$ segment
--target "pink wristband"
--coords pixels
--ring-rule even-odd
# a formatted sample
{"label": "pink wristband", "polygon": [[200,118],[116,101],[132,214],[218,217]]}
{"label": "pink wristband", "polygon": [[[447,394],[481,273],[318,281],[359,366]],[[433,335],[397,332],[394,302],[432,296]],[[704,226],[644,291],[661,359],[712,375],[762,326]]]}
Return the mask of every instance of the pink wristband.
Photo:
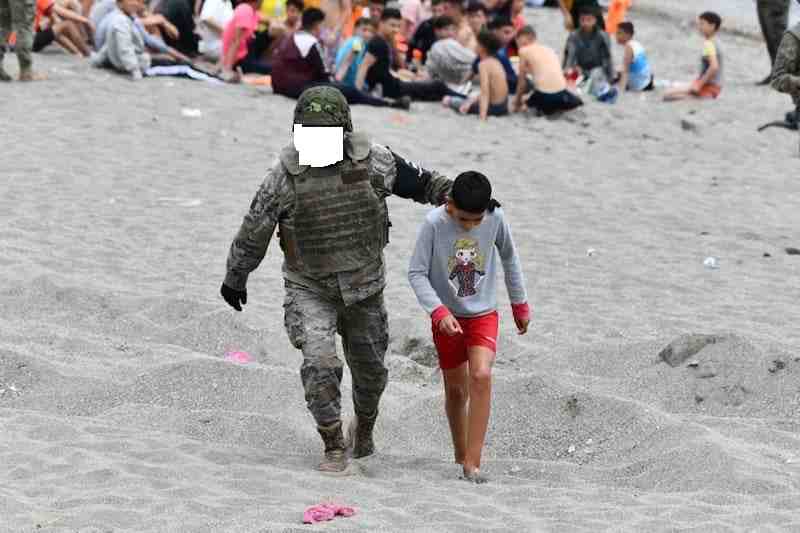
{"label": "pink wristband", "polygon": [[531,313],[529,305],[526,301],[525,303],[512,304],[512,312],[515,319],[520,320],[530,320]]}
{"label": "pink wristband", "polygon": [[441,305],[435,309],[431,315],[432,323],[434,327],[438,327],[439,322],[450,314],[449,310],[445,305]]}

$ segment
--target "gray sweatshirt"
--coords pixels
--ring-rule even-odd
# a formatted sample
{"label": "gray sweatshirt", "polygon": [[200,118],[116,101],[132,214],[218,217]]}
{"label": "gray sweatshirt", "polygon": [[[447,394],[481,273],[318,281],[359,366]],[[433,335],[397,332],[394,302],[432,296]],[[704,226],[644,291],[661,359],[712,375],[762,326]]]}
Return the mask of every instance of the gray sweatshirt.
{"label": "gray sweatshirt", "polygon": [[499,208],[487,214],[481,224],[467,232],[446,212],[446,206],[442,206],[429,212],[419,232],[414,252],[410,262],[408,278],[418,300],[427,313],[431,314],[442,305],[446,306],[454,316],[465,318],[483,315],[496,310],[496,279],[498,268],[498,254],[503,266],[506,287],[512,304],[522,304],[527,302],[524,276],[508,224]]}

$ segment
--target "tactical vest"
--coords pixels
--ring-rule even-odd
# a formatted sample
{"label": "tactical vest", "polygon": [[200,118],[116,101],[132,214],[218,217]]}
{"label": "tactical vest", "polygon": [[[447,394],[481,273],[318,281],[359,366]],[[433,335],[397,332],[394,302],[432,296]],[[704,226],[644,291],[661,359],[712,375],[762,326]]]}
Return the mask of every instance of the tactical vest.
{"label": "tactical vest", "polygon": [[345,142],[345,159],[337,164],[321,168],[299,165],[298,160],[299,155],[292,145],[283,149],[280,158],[294,191],[294,214],[292,222],[286,221],[280,223],[281,244],[289,266],[294,270],[315,275],[322,275],[357,270],[381,257],[388,235],[388,212],[385,200],[379,197],[372,185],[369,168],[370,146],[366,137],[349,133]]}

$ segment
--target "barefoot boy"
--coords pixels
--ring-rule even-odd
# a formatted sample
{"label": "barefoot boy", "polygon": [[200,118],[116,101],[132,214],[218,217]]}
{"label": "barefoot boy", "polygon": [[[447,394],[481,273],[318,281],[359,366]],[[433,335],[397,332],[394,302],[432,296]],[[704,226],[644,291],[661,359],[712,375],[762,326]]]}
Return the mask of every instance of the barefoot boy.
{"label": "barefoot boy", "polygon": [[462,465],[464,480],[480,483],[487,481],[480,473],[481,457],[489,416],[491,395],[491,370],[495,357],[498,328],[498,315],[496,309],[496,277],[500,258],[519,335],[527,333],[530,316],[523,273],[509,227],[497,202],[491,199],[492,191],[488,178],[478,172],[470,171],[461,174],[454,181],[447,204],[429,212],[420,230],[408,274],[410,283],[422,307],[431,315],[433,337],[443,374],[446,400],[445,407],[452,435],[456,463]]}
{"label": "barefoot boy", "polygon": [[722,21],[720,16],[713,12],[704,12],[698,18],[698,29],[705,39],[701,61],[701,72],[699,77],[690,84],[674,88],[665,92],[664,101],[671,101],[684,99],[692,97],[705,98],[717,98],[721,91],[722,69],[722,54],[715,37],[721,26]]}
{"label": "barefoot boy", "polygon": [[525,80],[529,76],[533,77],[534,90],[526,102],[522,101],[527,89],[527,83],[518,83],[516,92],[512,104],[512,110],[521,111],[527,107],[533,109],[538,113],[546,116],[576,108],[584,104],[581,99],[567,90],[567,83],[558,57],[554,50],[538,43],[536,33],[533,27],[525,26],[517,33],[517,41],[520,47],[519,52],[519,80]]}
{"label": "barefoot boy", "polygon": [[498,37],[488,30],[482,30],[478,36],[478,71],[480,83],[480,91],[478,96],[466,99],[450,96],[443,98],[443,104],[456,109],[463,114],[478,114],[481,120],[486,120],[488,116],[503,116],[509,114],[508,104],[509,88],[505,70],[497,56],[501,46],[501,42]]}

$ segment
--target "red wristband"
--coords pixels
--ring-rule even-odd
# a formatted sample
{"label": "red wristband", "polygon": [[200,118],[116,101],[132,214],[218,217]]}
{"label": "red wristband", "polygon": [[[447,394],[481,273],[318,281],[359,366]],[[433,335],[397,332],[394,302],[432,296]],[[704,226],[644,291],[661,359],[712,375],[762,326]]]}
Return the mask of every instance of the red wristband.
{"label": "red wristband", "polygon": [[513,315],[516,320],[530,320],[531,313],[529,305],[526,301],[525,303],[512,304],[512,311]]}
{"label": "red wristband", "polygon": [[435,309],[431,315],[432,323],[434,327],[438,327],[439,322],[450,314],[449,310],[445,305],[441,305]]}

